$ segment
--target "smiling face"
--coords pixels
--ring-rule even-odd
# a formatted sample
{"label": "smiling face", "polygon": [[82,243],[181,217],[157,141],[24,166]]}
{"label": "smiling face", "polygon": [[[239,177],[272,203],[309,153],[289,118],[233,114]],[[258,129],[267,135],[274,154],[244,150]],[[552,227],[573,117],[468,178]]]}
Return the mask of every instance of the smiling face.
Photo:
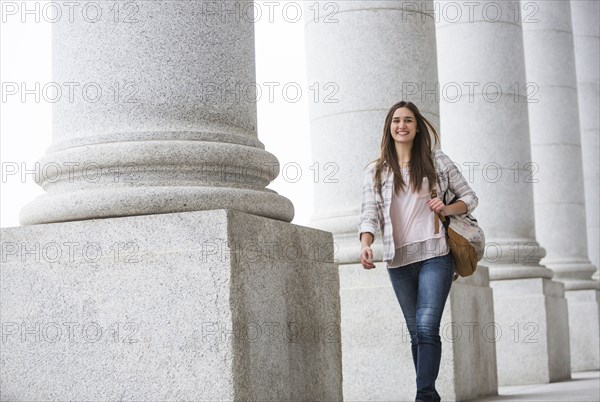
{"label": "smiling face", "polygon": [[405,107],[400,107],[394,113],[390,127],[392,138],[396,143],[409,144],[413,142],[415,138],[417,130],[417,121],[412,111]]}

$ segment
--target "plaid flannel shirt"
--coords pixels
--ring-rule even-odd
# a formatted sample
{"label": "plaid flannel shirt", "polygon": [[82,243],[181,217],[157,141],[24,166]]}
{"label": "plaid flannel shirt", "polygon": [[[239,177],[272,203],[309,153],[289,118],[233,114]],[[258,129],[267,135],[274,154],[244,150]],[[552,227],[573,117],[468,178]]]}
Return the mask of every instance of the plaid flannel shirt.
{"label": "plaid flannel shirt", "polygon": [[[394,179],[393,171],[387,168],[385,162],[381,174],[382,192],[376,191],[374,178],[375,162],[366,167],[363,188],[363,192],[359,228],[359,240],[362,233],[367,232],[371,233],[374,238],[378,228],[382,235],[383,245],[383,261],[392,261],[395,254],[395,247],[392,229],[392,224],[389,212],[391,203]],[[458,199],[466,204],[467,208],[466,214],[470,214],[476,207],[478,203],[478,199],[475,193],[470,187],[458,168],[447,155],[440,150],[435,150],[433,153],[437,179],[437,193],[440,198],[447,192],[445,203],[456,195]]]}

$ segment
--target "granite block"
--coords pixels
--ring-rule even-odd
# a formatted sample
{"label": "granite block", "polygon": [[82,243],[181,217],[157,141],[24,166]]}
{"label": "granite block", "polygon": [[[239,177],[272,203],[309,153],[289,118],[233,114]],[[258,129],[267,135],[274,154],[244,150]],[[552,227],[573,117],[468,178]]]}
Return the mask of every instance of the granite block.
{"label": "granite block", "polygon": [[3,400],[327,400],[341,400],[342,394],[339,294],[339,282],[330,233],[230,210],[205,211],[38,225],[2,229],[1,304],[2,329],[1,396]]}

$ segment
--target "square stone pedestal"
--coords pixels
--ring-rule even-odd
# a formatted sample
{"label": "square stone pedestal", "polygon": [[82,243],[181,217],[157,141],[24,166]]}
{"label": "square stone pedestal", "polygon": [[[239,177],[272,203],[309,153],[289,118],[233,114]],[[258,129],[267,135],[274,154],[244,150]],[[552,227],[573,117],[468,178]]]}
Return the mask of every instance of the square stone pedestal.
{"label": "square stone pedestal", "polygon": [[571,357],[571,367],[572,371],[587,371],[600,369],[600,311],[599,307],[600,297],[600,291],[593,289],[587,290],[569,290],[564,293],[568,303]]}
{"label": "square stone pedestal", "polygon": [[494,280],[490,284],[494,292],[495,319],[501,331],[497,341],[498,380],[500,386],[511,385],[537,384],[570,379],[571,375],[569,336],[569,321],[563,283],[541,278],[524,278],[520,279]]}
{"label": "square stone pedestal", "polygon": [[[345,401],[413,401],[416,393],[416,376],[412,358],[409,333],[401,309],[392,289],[385,264],[379,263],[376,269],[367,271],[359,264],[340,265],[344,394]],[[480,266],[473,277],[461,278],[454,282],[443,314],[440,330],[442,341],[442,359],[436,387],[443,400],[465,400],[488,395],[497,395],[496,357],[492,291],[489,286],[488,268]]]}
{"label": "square stone pedestal", "polygon": [[2,229],[2,263],[0,271],[2,345],[0,395],[2,400],[38,401],[43,400],[135,400],[142,401],[189,400],[342,400],[339,288],[337,267],[333,262],[333,241],[330,233],[230,210],[207,211],[83,221]]}

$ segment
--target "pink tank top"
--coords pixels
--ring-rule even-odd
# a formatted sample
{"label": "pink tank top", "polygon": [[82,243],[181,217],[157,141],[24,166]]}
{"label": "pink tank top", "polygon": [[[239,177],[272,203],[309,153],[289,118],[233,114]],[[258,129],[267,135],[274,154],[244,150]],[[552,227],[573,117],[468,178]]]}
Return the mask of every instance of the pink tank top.
{"label": "pink tank top", "polygon": [[388,263],[388,268],[396,268],[434,257],[446,255],[449,251],[446,239],[445,230],[440,221],[438,225],[438,234],[435,233],[435,213],[428,208],[427,202],[430,198],[431,190],[428,179],[424,177],[421,189],[418,193],[414,192],[410,182],[409,169],[401,169],[405,186],[404,190],[400,191],[398,195],[393,191],[390,209],[390,217],[392,224],[395,247],[395,255],[392,261]]}

